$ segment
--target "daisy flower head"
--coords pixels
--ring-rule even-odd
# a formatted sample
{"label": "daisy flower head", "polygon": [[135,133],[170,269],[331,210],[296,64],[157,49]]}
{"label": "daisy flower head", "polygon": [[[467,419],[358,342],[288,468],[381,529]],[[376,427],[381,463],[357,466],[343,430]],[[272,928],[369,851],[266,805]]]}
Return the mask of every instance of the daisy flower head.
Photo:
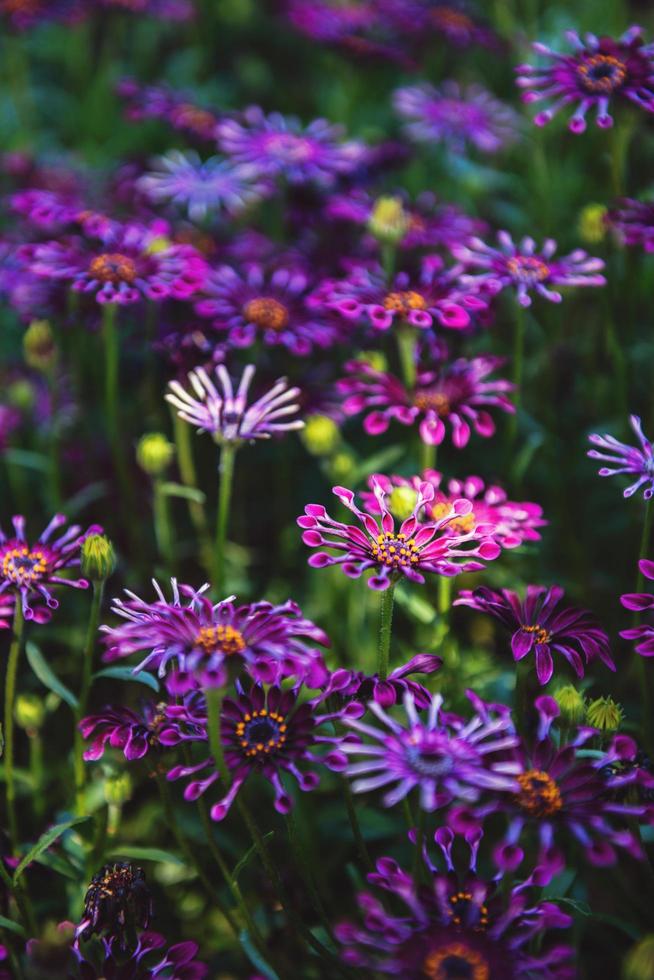
{"label": "daisy flower head", "polygon": [[600,468],[599,475],[605,477],[624,474],[636,478],[622,493],[626,499],[643,488],[643,498],[648,501],[654,493],[654,451],[651,443],[643,434],[641,419],[635,415],[630,415],[630,424],[641,446],[631,446],[621,442],[609,434],[590,434],[589,441],[595,446],[600,448],[588,450],[587,456],[611,464]]}

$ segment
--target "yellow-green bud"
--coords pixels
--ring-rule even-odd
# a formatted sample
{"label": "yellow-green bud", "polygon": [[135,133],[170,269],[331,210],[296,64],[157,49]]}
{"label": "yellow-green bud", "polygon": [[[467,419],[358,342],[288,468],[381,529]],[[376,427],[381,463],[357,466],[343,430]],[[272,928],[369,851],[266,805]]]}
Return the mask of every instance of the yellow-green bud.
{"label": "yellow-green bud", "polygon": [[605,238],[607,230],[606,221],[607,208],[601,204],[596,203],[587,205],[583,208],[580,214],[578,224],[579,232],[583,241],[590,244],[596,244],[600,242]]}
{"label": "yellow-green bud", "polygon": [[330,417],[322,415],[312,415],[307,418],[305,427],[301,433],[301,438],[309,452],[317,456],[327,456],[332,454],[338,446],[340,439],[338,426]]}
{"label": "yellow-green bud", "polygon": [[402,201],[399,197],[384,196],[376,200],[367,223],[368,229],[375,238],[382,243],[394,245],[399,243],[404,237],[409,227],[410,218],[404,209]]}
{"label": "yellow-green bud", "polygon": [[104,534],[91,534],[83,542],[81,552],[81,569],[84,577],[94,582],[102,582],[109,578],[116,568],[116,558],[114,549],[111,542]]}
{"label": "yellow-green bud", "polygon": [[33,384],[28,380],[22,379],[14,382],[8,386],[7,391],[8,402],[13,406],[23,411],[27,411],[33,408],[35,401],[35,390]]}
{"label": "yellow-green bud", "polygon": [[174,458],[175,448],[162,433],[149,433],[141,437],[137,445],[136,454],[138,464],[149,476],[159,476],[163,474]]}
{"label": "yellow-green bud", "polygon": [[46,372],[52,367],[56,359],[57,353],[53,332],[49,320],[33,320],[23,335],[23,351],[26,364],[33,369]]}
{"label": "yellow-green bud", "polygon": [[39,730],[45,721],[46,711],[45,705],[42,699],[36,695],[26,693],[18,696],[16,700],[14,714],[17,725],[29,732],[30,731],[34,732]]}
{"label": "yellow-green bud", "polygon": [[329,472],[331,477],[337,480],[342,481],[346,480],[351,474],[355,467],[356,463],[354,456],[346,452],[339,452],[329,460]]}
{"label": "yellow-green bud", "polygon": [[380,351],[364,351],[359,355],[359,359],[370,365],[374,369],[381,372],[387,371],[388,363],[384,354]]}
{"label": "yellow-green bud", "polygon": [[104,782],[104,798],[108,805],[120,807],[131,798],[133,785],[130,773],[126,771],[114,775],[108,776]]}
{"label": "yellow-green bud", "polygon": [[586,713],[586,720],[589,726],[599,729],[604,732],[614,732],[620,727],[623,717],[623,708],[609,696],[596,699],[589,704]]}
{"label": "yellow-green bud", "polygon": [[414,511],[418,497],[417,491],[409,486],[399,486],[393,488],[388,499],[389,508],[392,515],[399,521],[403,521],[409,517]]}
{"label": "yellow-green bud", "polygon": [[145,250],[146,254],[155,255],[170,249],[173,244],[171,239],[164,235],[160,235],[152,238],[147,245]]}
{"label": "yellow-green bud", "polygon": [[654,980],[654,934],[646,936],[630,949],[623,963],[623,980]]}
{"label": "yellow-green bud", "polygon": [[584,719],[586,706],[584,697],[573,685],[568,684],[555,691],[554,696],[560,710],[560,722],[565,726],[576,726],[582,723]]}

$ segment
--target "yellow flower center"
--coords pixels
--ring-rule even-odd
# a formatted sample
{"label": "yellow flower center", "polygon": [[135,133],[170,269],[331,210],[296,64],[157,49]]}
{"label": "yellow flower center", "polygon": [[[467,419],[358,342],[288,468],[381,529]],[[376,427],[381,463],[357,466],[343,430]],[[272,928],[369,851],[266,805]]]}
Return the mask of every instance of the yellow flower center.
{"label": "yellow flower center", "polygon": [[563,803],[560,790],[555,781],[545,771],[532,769],[517,776],[517,780],[521,788],[516,798],[519,805],[532,817],[546,817],[554,815],[561,810]]}
{"label": "yellow flower center", "polygon": [[47,559],[41,550],[35,550],[31,551],[27,545],[18,545],[5,553],[2,558],[2,577],[19,586],[31,585],[39,581],[47,571]]}
{"label": "yellow flower center", "polygon": [[137,273],[136,264],[131,258],[120,253],[103,253],[92,260],[89,266],[89,273],[91,277],[105,283],[112,283],[116,285],[122,282],[130,284],[136,279]]}
{"label": "yellow flower center", "polygon": [[424,963],[424,975],[432,980],[490,980],[490,969],[488,963],[478,951],[472,949],[460,942],[454,942],[429,954]]}
{"label": "yellow flower center", "polygon": [[406,534],[380,534],[377,538],[376,542],[371,545],[371,553],[374,560],[379,563],[394,568],[409,565],[416,565],[419,561],[419,551],[413,538],[407,539]]}
{"label": "yellow flower center", "polygon": [[273,298],[261,297],[249,301],[245,306],[243,312],[246,319],[262,329],[271,329],[275,331],[282,331],[289,323],[289,311],[282,303]]}
{"label": "yellow flower center", "polygon": [[245,649],[246,643],[241,633],[229,625],[218,625],[210,627],[202,627],[195,639],[195,646],[202,648],[207,655],[219,651],[227,655],[239,654]]}
{"label": "yellow flower center", "polygon": [[535,285],[547,279],[550,274],[550,270],[547,264],[535,257],[531,256],[514,256],[508,260],[507,267],[510,273],[516,281],[529,285]]}
{"label": "yellow flower center", "polygon": [[524,633],[534,634],[536,644],[544,644],[549,643],[552,637],[552,634],[538,624],[533,625],[522,625],[521,628]]}
{"label": "yellow flower center", "polygon": [[235,733],[246,758],[264,757],[282,747],[286,741],[287,726],[283,716],[275,712],[268,712],[266,708],[246,713],[236,726]]}
{"label": "yellow flower center", "polygon": [[[474,513],[471,511],[469,514],[459,516],[450,521],[446,526],[448,530],[453,530],[459,533],[467,533],[473,530],[476,524]],[[431,516],[433,520],[437,521],[447,516],[451,511],[451,504],[445,501],[434,503],[431,509]]]}
{"label": "yellow flower center", "polygon": [[[463,914],[467,905],[471,903],[473,899],[472,893],[460,891],[450,897],[450,902],[452,906],[451,923],[460,927],[463,923]],[[478,906],[479,918],[474,931],[484,931],[488,924],[488,908],[484,905]]]}
{"label": "yellow flower center", "polygon": [[449,399],[444,393],[437,391],[422,390],[417,392],[414,397],[414,405],[423,412],[432,411],[442,418],[450,415],[451,407]]}
{"label": "yellow flower center", "polygon": [[413,291],[398,291],[389,293],[385,298],[383,304],[385,309],[391,311],[399,313],[402,316],[406,316],[413,310],[425,310],[427,307],[427,303],[424,297],[420,293]]}
{"label": "yellow flower center", "polygon": [[577,67],[577,73],[582,85],[587,91],[597,94],[609,94],[622,85],[627,77],[627,68],[625,64],[614,56],[598,54],[589,58]]}

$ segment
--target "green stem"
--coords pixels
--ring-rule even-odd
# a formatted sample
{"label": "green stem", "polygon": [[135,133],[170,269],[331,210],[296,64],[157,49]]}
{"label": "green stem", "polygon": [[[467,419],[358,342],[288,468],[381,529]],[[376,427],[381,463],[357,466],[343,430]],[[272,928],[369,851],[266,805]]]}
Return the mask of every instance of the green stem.
{"label": "green stem", "polygon": [[234,469],[234,465],[236,449],[233,445],[226,443],[221,448],[219,465],[220,481],[216,530],[216,540],[214,556],[214,587],[219,598],[224,598],[225,582],[225,551]]}
{"label": "green stem", "polygon": [[155,534],[159,554],[168,569],[172,568],[173,560],[173,540],[168,499],[163,489],[164,482],[161,477],[155,477],[153,481],[153,510]]}
{"label": "green stem", "polygon": [[518,419],[521,408],[522,398],[523,369],[525,333],[525,309],[517,302],[515,306],[513,364],[513,382],[515,386],[513,401],[515,406],[515,413],[511,416],[509,434],[511,443],[515,442],[518,430]]}
{"label": "green stem", "polygon": [[[185,422],[173,411],[174,436],[177,453],[177,461],[182,482],[187,488],[198,489],[197,475],[193,455],[191,437],[191,427]],[[196,500],[188,500],[190,517],[196,532],[200,544],[202,563],[211,577],[212,571],[212,545],[207,518],[203,504]]]}
{"label": "green stem", "polygon": [[398,352],[400,362],[403,381],[407,389],[411,390],[415,387],[416,381],[416,329],[410,325],[402,322],[397,328],[396,333]]}
{"label": "green stem", "polygon": [[618,197],[624,196],[625,190],[625,178],[627,166],[628,151],[634,127],[632,118],[627,117],[625,121],[612,127],[610,135],[611,151],[611,183],[614,194]]}
{"label": "green stem", "polygon": [[523,737],[529,733],[530,724],[529,701],[529,688],[530,666],[528,657],[526,657],[516,662],[514,701],[514,715],[517,730]]}
{"label": "green stem", "polygon": [[304,882],[315,910],[326,933],[333,941],[333,932],[332,925],[316,883],[312,870],[310,859],[303,836],[297,822],[295,810],[292,809],[286,816],[286,822],[289,842],[295,861],[296,866]]}
{"label": "green stem", "polygon": [[5,744],[4,749],[4,761],[8,826],[9,836],[13,855],[17,853],[18,833],[15,806],[14,740],[14,710],[16,687],[17,668],[22,644],[24,629],[24,619],[21,599],[21,595],[16,595],[15,600],[12,637],[7,664],[5,686],[4,733]]}
{"label": "green stem", "polygon": [[75,713],[74,762],[76,802],[76,814],[81,815],[85,814],[84,793],[86,770],[83,757],[84,741],[79,726],[80,721],[84,718],[92,682],[93,660],[97,633],[104,590],[104,582],[93,582],[93,591],[82,665],[82,679],[77,709]]}
{"label": "green stem", "polygon": [[413,869],[413,876],[416,886],[419,886],[422,875],[423,863],[422,856],[424,837],[424,811],[419,804],[418,809]]}
{"label": "green stem", "polygon": [[210,687],[205,689],[205,694],[207,709],[207,723],[210,749],[216,766],[219,772],[226,791],[231,783],[231,779],[224,755],[221,733],[221,725],[222,705],[225,692],[223,687]]}
{"label": "green stem", "polygon": [[437,445],[428,443],[421,439],[420,442],[420,468],[422,472],[429,469],[434,469],[436,465],[437,451]]}
{"label": "green stem", "polygon": [[390,287],[395,273],[395,265],[397,249],[397,245],[387,242],[381,245],[381,255],[382,265],[387,282]]}
{"label": "green stem", "polygon": [[103,309],[102,334],[104,347],[105,409],[105,420],[110,441],[115,451],[119,436],[118,413],[119,345],[116,325],[117,307],[115,303],[106,303]]}
{"label": "green stem", "polygon": [[33,781],[34,786],[39,788],[33,795],[33,807],[35,819],[38,825],[41,823],[45,811],[44,780],[43,753],[43,744],[40,732],[36,731],[29,733],[29,747],[30,771]]}
{"label": "green stem", "polygon": [[395,582],[391,582],[390,586],[381,593],[380,621],[380,625],[377,672],[380,680],[386,680],[388,675],[394,598]]}
{"label": "green stem", "polygon": [[368,871],[374,870],[373,866],[358,819],[350,785],[347,777],[342,777],[343,794],[350,824],[359,858],[364,868]]}

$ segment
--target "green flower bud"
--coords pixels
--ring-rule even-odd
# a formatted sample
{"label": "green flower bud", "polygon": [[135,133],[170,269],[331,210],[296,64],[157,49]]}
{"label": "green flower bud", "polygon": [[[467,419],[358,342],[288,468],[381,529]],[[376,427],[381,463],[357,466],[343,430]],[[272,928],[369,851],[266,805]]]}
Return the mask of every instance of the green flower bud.
{"label": "green flower bud", "polygon": [[605,238],[607,230],[606,221],[607,208],[603,204],[593,203],[583,208],[580,214],[578,224],[579,233],[584,242],[591,244],[596,244],[600,242]]}
{"label": "green flower bud", "polygon": [[120,807],[131,798],[133,786],[131,775],[127,771],[106,777],[104,783],[104,798],[108,805]]}
{"label": "green flower bud", "polygon": [[162,433],[149,433],[141,437],[137,445],[136,454],[138,464],[149,476],[159,476],[163,474],[174,458],[175,448]]}
{"label": "green flower bud", "polygon": [[23,349],[25,362],[30,367],[39,371],[46,372],[52,368],[56,360],[57,352],[52,329],[48,320],[33,320],[23,335]]}
{"label": "green flower bud", "polygon": [[596,699],[589,704],[586,713],[586,722],[591,726],[599,729],[604,732],[615,732],[620,726],[624,715],[622,707],[609,696]]}
{"label": "green flower bud", "polygon": [[560,723],[565,726],[576,726],[582,723],[584,719],[586,706],[584,697],[573,685],[569,684],[559,688],[554,694],[554,698],[559,706],[560,712]]}
{"label": "green flower bud", "polygon": [[10,384],[7,389],[7,396],[9,404],[23,411],[28,411],[33,408],[35,401],[35,391],[34,386],[28,379],[21,379]]}
{"label": "green flower bud", "polygon": [[340,452],[331,458],[329,462],[329,473],[332,478],[339,481],[345,481],[351,474],[355,467],[356,463],[354,456],[346,452]]}
{"label": "green flower bud", "polygon": [[367,223],[368,229],[377,240],[385,244],[396,245],[403,239],[409,227],[410,219],[403,207],[401,199],[397,197],[385,196],[379,198],[375,203]]}
{"label": "green flower bud", "polygon": [[388,363],[384,354],[380,351],[362,351],[358,359],[367,363],[374,369],[381,372],[387,371]]}
{"label": "green flower bud", "polygon": [[46,708],[42,699],[36,695],[25,693],[18,696],[16,700],[14,714],[17,725],[27,731],[36,732],[41,728],[45,720],[46,712]]}
{"label": "green flower bud", "polygon": [[416,490],[409,486],[399,486],[393,488],[388,499],[388,503],[391,514],[399,521],[403,521],[409,517],[413,512],[417,501],[418,495]]}
{"label": "green flower bud", "polygon": [[81,569],[84,577],[94,582],[102,582],[109,578],[116,568],[116,558],[113,546],[110,541],[105,535],[97,534],[91,534],[83,542],[81,552]]}
{"label": "green flower bud", "polygon": [[623,980],[654,980],[654,935],[649,934],[641,940],[628,952],[623,965]]}
{"label": "green flower bud", "polygon": [[319,415],[312,415],[307,418],[305,427],[301,433],[301,437],[308,451],[316,456],[329,456],[337,449],[340,439],[339,428],[333,420],[327,416]]}

